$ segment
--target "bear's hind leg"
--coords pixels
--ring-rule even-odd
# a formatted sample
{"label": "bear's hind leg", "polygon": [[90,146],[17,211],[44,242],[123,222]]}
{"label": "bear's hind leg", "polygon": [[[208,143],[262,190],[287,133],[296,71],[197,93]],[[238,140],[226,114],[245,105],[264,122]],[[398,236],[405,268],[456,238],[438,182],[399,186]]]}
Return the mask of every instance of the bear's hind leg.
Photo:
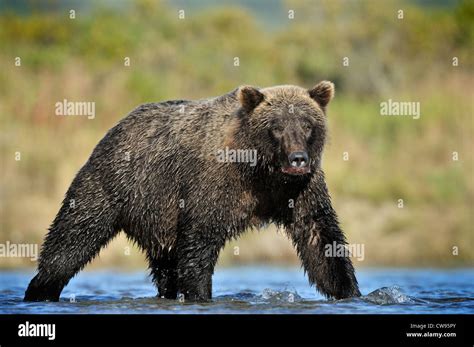
{"label": "bear's hind leg", "polygon": [[69,238],[56,229],[52,229],[49,233],[42,249],[38,269],[38,273],[31,281],[25,294],[24,301],[58,301],[62,289],[66,286],[70,279],[76,275],[85,265],[91,261],[116,233],[112,229],[96,228],[91,225],[91,228],[77,229],[69,232]]}
{"label": "bear's hind leg", "polygon": [[30,283],[26,291],[24,301],[58,301],[62,290],[72,277],[76,274],[99,253],[100,249],[106,245],[118,232],[120,228],[116,224],[117,214],[107,200],[105,195],[100,187],[94,187],[91,183],[86,190],[84,186],[77,187],[78,181],[71,186],[62,206],[51,227],[45,239],[40,255],[37,274]]}
{"label": "bear's hind leg", "polygon": [[177,262],[178,276],[177,284],[179,293],[183,294],[186,300],[197,301],[208,301],[212,299],[212,276],[214,272],[214,268],[217,261],[220,250],[225,245],[225,240],[220,240],[202,239],[188,234],[177,247],[178,263]]}
{"label": "bear's hind leg", "polygon": [[177,261],[175,253],[173,249],[160,248],[157,255],[150,252],[148,253],[147,257],[149,261],[149,265],[154,284],[158,287],[159,297],[169,299],[177,299]]}

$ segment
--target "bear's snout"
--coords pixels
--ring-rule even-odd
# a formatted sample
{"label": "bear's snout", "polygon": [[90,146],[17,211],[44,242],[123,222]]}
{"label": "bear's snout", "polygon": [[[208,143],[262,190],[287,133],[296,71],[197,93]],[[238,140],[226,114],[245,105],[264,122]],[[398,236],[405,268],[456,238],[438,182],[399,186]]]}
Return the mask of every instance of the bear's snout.
{"label": "bear's snout", "polygon": [[310,172],[309,161],[309,157],[307,151],[293,151],[288,156],[288,162],[289,166],[282,167],[282,172],[286,174],[295,175],[301,175],[306,174]]}
{"label": "bear's snout", "polygon": [[306,151],[300,151],[298,152],[292,152],[288,157],[291,167],[299,168],[306,167],[308,164],[308,155]]}

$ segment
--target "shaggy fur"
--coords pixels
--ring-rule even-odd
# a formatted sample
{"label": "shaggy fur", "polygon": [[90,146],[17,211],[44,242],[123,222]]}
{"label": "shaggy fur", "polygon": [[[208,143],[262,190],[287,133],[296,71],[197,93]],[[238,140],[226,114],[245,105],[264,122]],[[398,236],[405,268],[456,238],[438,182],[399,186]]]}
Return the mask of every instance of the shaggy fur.
{"label": "shaggy fur", "polygon": [[[360,295],[350,258],[324,256],[324,245],[333,243],[346,244],[332,205],[320,164],[326,136],[326,106],[334,94],[333,83],[324,81],[309,91],[295,86],[280,86],[262,89],[245,86],[219,97],[196,101],[181,100],[141,105],[114,126],[98,144],[87,162],[76,175],[44,242],[36,275],[26,291],[25,301],[58,300],[63,288],[121,229],[146,252],[153,278],[161,297],[175,299],[180,292],[189,300],[210,300],[212,291],[212,275],[220,251],[228,240],[237,237],[249,227],[272,222],[284,227],[294,244],[311,283],[327,297],[342,298]],[[226,147],[237,149],[257,149],[257,164],[220,162],[216,158],[216,152]],[[306,150],[310,159],[310,172],[296,175],[286,174],[282,170],[288,163],[288,154],[296,150]]]}

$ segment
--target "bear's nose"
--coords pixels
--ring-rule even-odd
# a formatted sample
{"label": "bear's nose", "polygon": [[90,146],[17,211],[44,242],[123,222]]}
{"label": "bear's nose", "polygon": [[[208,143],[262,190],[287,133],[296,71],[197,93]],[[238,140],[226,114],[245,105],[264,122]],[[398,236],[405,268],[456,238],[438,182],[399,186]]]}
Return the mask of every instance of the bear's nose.
{"label": "bear's nose", "polygon": [[290,165],[297,168],[306,167],[308,164],[308,156],[307,152],[303,151],[298,151],[300,152],[292,152],[288,157]]}

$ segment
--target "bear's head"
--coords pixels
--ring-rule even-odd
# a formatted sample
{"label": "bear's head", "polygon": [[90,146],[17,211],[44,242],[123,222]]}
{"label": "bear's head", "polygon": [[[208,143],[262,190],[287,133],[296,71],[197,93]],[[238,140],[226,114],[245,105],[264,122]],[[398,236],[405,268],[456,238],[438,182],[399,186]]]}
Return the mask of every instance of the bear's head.
{"label": "bear's head", "polygon": [[240,131],[245,134],[246,145],[256,150],[260,163],[273,172],[278,172],[286,176],[304,176],[309,174],[320,165],[321,157],[326,137],[326,107],[334,95],[334,83],[327,81],[322,81],[313,88],[308,90],[297,86],[279,86],[261,89],[250,86],[241,86],[238,91],[238,98],[241,106],[238,112],[240,123]]}

